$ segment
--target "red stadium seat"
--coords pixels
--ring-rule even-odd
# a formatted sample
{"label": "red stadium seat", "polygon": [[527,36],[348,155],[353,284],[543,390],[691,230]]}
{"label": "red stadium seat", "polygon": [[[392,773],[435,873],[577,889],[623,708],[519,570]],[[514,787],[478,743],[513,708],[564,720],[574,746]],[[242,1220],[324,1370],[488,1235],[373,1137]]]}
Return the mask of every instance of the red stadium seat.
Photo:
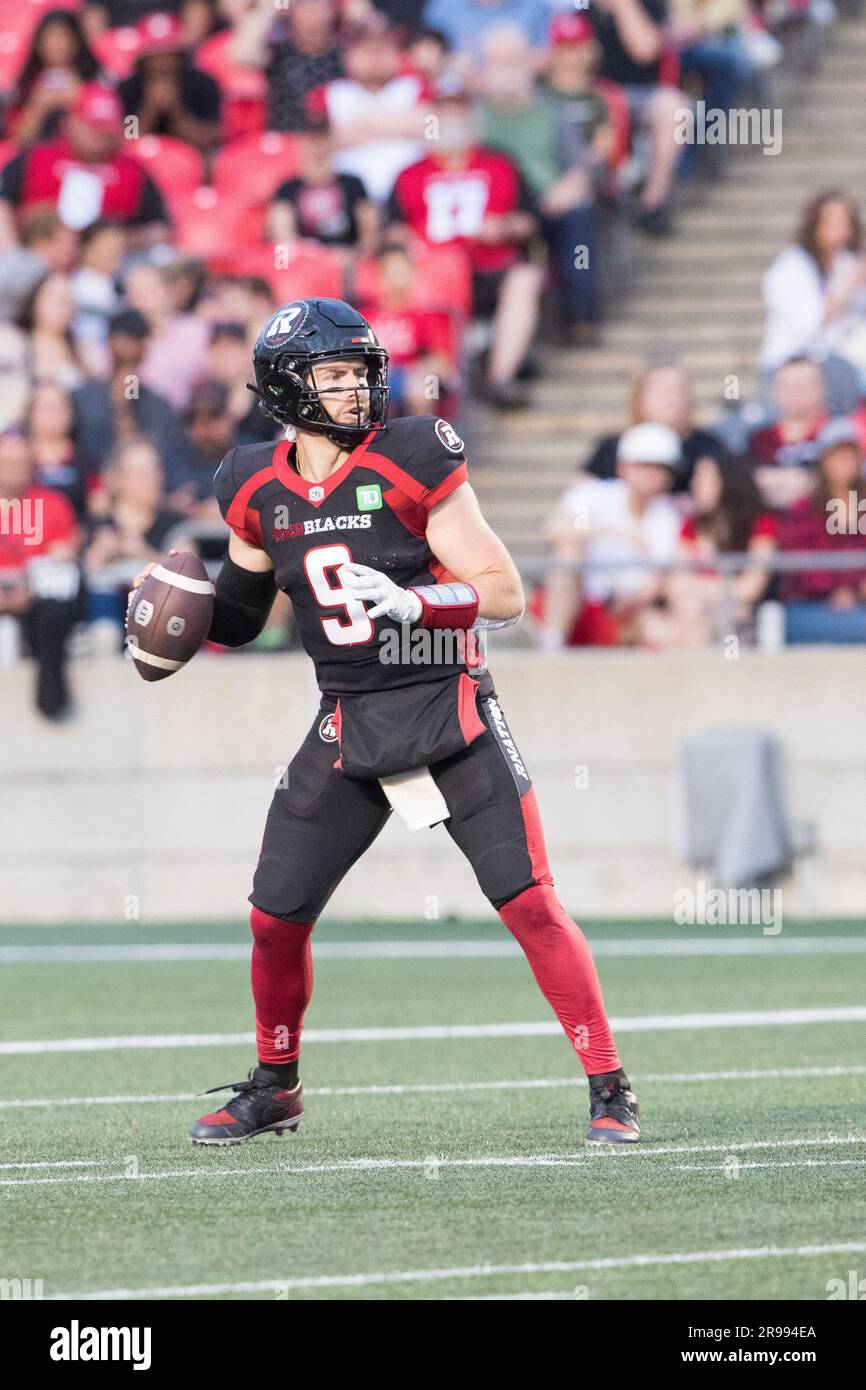
{"label": "red stadium seat", "polygon": [[343,269],[341,261],[329,250],[314,242],[303,242],[287,265],[275,265],[275,251],[273,247],[262,245],[226,251],[224,242],[220,251],[209,257],[209,268],[215,273],[260,276],[271,285],[275,298],[283,303],[310,295],[339,298],[343,296]]}
{"label": "red stadium seat", "polygon": [[628,104],[625,94],[620,86],[606,79],[596,78],[593,84],[606,103],[613,134],[613,144],[608,162],[613,169],[619,168],[628,158],[631,141],[631,125]]}
{"label": "red stadium seat", "polygon": [[176,193],[191,192],[201,186],[204,180],[204,162],[201,153],[185,142],[164,136],[146,135],[137,140],[128,142],[130,155],[143,164],[165,196],[170,199]]}
{"label": "red stadium seat", "polygon": [[244,196],[230,196],[210,186],[201,186],[194,189],[175,189],[167,191],[167,200],[176,231],[176,239],[180,250],[211,262],[219,259],[232,261],[241,251],[262,248],[273,262],[273,252],[263,244],[265,209],[249,202]]}
{"label": "red stadium seat", "polygon": [[18,153],[18,148],[15,142],[11,140],[0,141],[0,169],[4,168],[7,163]]}
{"label": "red stadium seat", "polygon": [[[471,309],[471,273],[467,257],[460,247],[436,247],[416,239],[410,246],[414,270],[409,306],[415,309],[442,310],[462,316],[468,316]],[[380,293],[377,261],[371,258],[358,262],[355,272],[355,292],[359,301],[377,302]]]}
{"label": "red stadium seat", "polygon": [[29,36],[3,25],[0,29],[0,94],[12,93],[20,71],[29,48]]}
{"label": "red stadium seat", "polygon": [[229,30],[209,37],[196,51],[196,65],[216,78],[221,90],[223,113],[222,122],[225,141],[231,142],[246,136],[259,134],[264,131],[266,112],[266,80],[260,69],[235,64],[230,58],[229,47],[232,36]]}
{"label": "red stadium seat", "polygon": [[129,27],[104,30],[92,43],[92,48],[101,66],[113,79],[122,80],[129,76],[132,70],[141,45],[140,35],[135,28]]}
{"label": "red stadium seat", "polygon": [[269,204],[277,187],[297,172],[297,142],[291,135],[269,131],[257,135],[244,137],[224,146],[215,156],[212,175],[215,188],[232,196],[243,195],[250,201],[264,205]]}

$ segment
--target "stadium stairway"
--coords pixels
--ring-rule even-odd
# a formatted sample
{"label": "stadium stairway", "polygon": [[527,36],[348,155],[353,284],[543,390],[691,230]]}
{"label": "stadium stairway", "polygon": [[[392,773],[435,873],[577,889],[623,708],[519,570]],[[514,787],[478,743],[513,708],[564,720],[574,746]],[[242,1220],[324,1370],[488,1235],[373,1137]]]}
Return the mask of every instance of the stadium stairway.
{"label": "stadium stairway", "polygon": [[724,409],[726,380],[737,377],[741,403],[754,398],[762,323],[761,278],[771,259],[792,237],[804,200],[825,188],[842,187],[859,194],[866,182],[866,147],[861,130],[866,63],[866,17],[843,18],[833,30],[817,74],[805,80],[788,73],[778,75],[774,102],[782,111],[782,153],[773,157],[752,146],[733,151],[724,181],[684,188],[675,238],[658,242],[635,233],[631,238],[630,292],[606,319],[601,347],[588,352],[546,347],[530,410],[508,414],[477,406],[471,411],[469,434],[473,481],[488,519],[519,559],[539,559],[544,551],[543,530],[546,517],[599,436],[622,429],[631,381],[647,361],[679,359],[693,378],[699,423],[717,422]]}

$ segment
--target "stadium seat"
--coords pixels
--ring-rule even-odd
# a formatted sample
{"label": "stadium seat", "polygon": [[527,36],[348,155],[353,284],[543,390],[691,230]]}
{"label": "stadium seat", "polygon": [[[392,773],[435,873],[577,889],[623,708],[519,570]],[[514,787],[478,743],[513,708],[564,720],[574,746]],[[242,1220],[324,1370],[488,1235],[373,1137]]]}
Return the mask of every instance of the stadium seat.
{"label": "stadium seat", "polygon": [[236,258],[242,248],[261,245],[264,226],[264,211],[243,197],[225,194],[210,186],[201,186],[193,189],[171,189],[167,195],[171,215],[175,226],[177,243],[182,251],[209,261],[220,256]]}
{"label": "stadium seat", "polygon": [[297,141],[290,135],[266,130],[261,134],[243,137],[224,146],[215,156],[212,175],[214,187],[219,191],[235,196],[242,193],[249,201],[265,206],[269,204],[275,191],[282,181],[294,175],[297,170]]}
{"label": "stadium seat", "polygon": [[4,168],[7,163],[11,160],[18,151],[18,149],[14,141],[10,140],[4,140],[0,142],[0,169]]}
{"label": "stadium seat", "polygon": [[[471,275],[467,257],[460,247],[435,247],[418,240],[412,243],[411,249],[414,268],[410,305],[413,309],[442,310],[468,317],[471,309]],[[374,258],[366,258],[357,264],[355,272],[355,294],[358,300],[375,302],[379,296],[378,264]]]}
{"label": "stadium seat", "polygon": [[209,37],[196,51],[196,65],[215,78],[219,84],[222,96],[222,124],[225,142],[233,142],[244,137],[263,133],[266,119],[266,81],[263,73],[258,69],[233,63],[229,54],[230,32],[226,31]]}
{"label": "stadium seat", "polygon": [[618,169],[628,158],[631,140],[631,125],[629,109],[625,94],[619,85],[606,79],[594,78],[594,85],[606,103],[613,135],[613,143],[608,162],[612,169]]}
{"label": "stadium seat", "polygon": [[170,199],[178,192],[191,192],[203,185],[205,172],[203,159],[199,151],[182,141],[163,136],[146,135],[137,140],[129,142],[129,153],[137,160],[142,163],[163,193]]}
{"label": "stadium seat", "polygon": [[343,294],[343,264],[331,251],[315,242],[303,242],[286,266],[275,266],[275,249],[271,246],[263,245],[227,250],[224,244],[219,251],[209,257],[208,263],[212,272],[262,277],[271,285],[275,298],[284,303],[309,295],[338,298]]}
{"label": "stadium seat", "polygon": [[93,50],[101,66],[110,77],[121,81],[130,75],[140,48],[140,37],[136,29],[129,27],[104,30],[92,43]]}

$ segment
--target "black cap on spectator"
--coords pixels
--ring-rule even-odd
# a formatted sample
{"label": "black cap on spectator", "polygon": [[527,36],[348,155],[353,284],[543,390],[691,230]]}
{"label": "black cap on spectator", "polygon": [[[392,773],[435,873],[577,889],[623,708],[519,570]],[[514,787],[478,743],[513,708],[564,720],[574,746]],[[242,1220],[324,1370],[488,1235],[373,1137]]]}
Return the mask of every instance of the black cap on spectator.
{"label": "black cap on spectator", "polygon": [[200,414],[206,414],[215,415],[224,413],[229,407],[229,391],[223,382],[209,377],[200,381],[192,388],[186,412],[188,418]]}
{"label": "black cap on spectator", "polygon": [[135,338],[145,338],[149,336],[150,330],[145,318],[138,310],[131,308],[123,309],[112,315],[109,321],[109,335],[123,335]]}
{"label": "black cap on spectator", "polygon": [[221,337],[229,337],[241,343],[246,343],[246,331],[243,324],[233,321],[220,321],[212,323],[209,340],[211,344]]}

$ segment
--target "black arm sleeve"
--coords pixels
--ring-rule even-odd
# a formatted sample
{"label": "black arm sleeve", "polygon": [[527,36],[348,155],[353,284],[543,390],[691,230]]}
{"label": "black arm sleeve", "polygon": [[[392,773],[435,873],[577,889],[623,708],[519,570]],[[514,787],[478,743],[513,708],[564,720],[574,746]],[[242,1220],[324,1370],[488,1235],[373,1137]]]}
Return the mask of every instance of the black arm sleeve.
{"label": "black arm sleeve", "polygon": [[244,569],[228,556],[215,582],[215,597],[212,621],[207,640],[231,647],[237,647],[253,641],[264,628],[276,595],[276,586],[273,571],[255,572]]}

